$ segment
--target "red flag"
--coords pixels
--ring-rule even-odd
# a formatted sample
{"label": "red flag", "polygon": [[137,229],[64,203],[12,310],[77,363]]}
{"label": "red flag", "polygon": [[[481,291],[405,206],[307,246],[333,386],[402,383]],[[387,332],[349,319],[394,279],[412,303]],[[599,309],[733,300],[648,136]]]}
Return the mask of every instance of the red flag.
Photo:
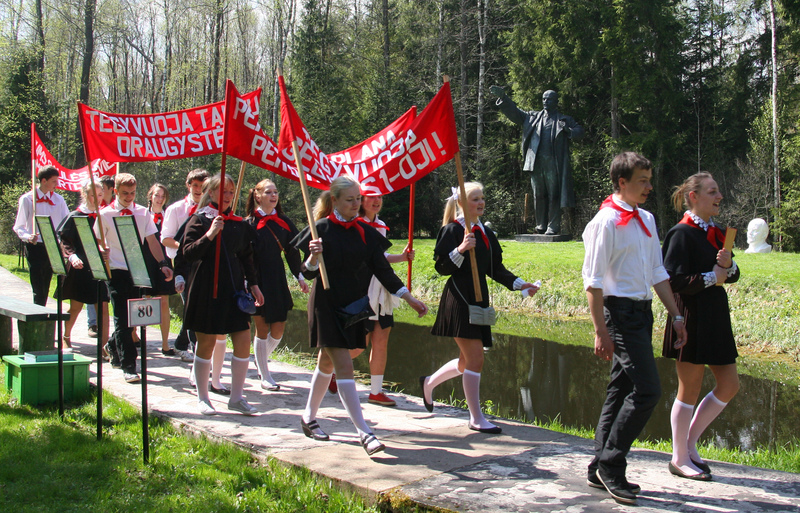
{"label": "red flag", "polygon": [[[79,103],[83,140],[87,155],[117,162],[142,162],[186,158],[221,153],[222,149],[225,115],[224,101],[193,108],[171,112],[141,115],[133,115],[106,113]],[[260,89],[243,95],[249,101],[260,96]]]}
{"label": "red flag", "polygon": [[[69,191],[79,191],[82,183],[89,178],[89,165],[78,169],[70,169],[63,166],[53,157],[39,137],[34,124],[32,124],[31,129],[32,133],[33,153],[33,158],[38,168],[48,165],[54,166],[58,172],[58,189]],[[116,172],[116,164],[100,159],[94,159],[91,163],[91,170],[95,178],[99,178],[103,176],[113,176]]]}

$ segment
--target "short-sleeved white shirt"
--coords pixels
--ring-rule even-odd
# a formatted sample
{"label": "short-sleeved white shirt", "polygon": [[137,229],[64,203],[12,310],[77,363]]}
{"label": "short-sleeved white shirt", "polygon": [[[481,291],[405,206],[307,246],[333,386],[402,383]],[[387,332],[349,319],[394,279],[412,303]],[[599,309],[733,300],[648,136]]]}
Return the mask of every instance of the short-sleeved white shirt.
{"label": "short-sleeved white shirt", "polygon": [[[134,217],[141,240],[140,243],[143,243],[146,236],[157,234],[157,228],[148,209],[146,207],[132,203],[129,207],[122,207],[115,199],[111,204],[101,209],[99,216],[102,221],[102,228],[106,244],[110,250],[109,261],[110,269],[126,270],[128,269],[114,223],[113,218],[121,216],[121,210],[128,208]],[[100,222],[94,223],[94,230],[99,242],[100,238]]]}
{"label": "short-sleeved white shirt", "polygon": [[[161,235],[162,244],[165,238],[175,238],[182,224],[189,218],[191,209],[198,204],[194,202],[191,193],[183,199],[172,204],[166,209],[162,226]],[[167,257],[172,259],[176,257],[177,253],[177,249],[166,247],[166,251]]]}

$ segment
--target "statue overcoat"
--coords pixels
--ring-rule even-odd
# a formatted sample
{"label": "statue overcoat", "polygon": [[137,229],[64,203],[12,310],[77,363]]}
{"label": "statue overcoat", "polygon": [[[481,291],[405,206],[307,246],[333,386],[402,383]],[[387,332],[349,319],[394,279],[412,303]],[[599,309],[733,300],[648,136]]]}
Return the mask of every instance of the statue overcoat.
{"label": "statue overcoat", "polygon": [[[574,187],[571,170],[570,153],[570,140],[580,140],[584,135],[584,129],[571,117],[558,112],[555,116],[555,124],[556,130],[553,145],[561,189],[561,207],[575,207]],[[545,111],[526,111],[521,109],[507,96],[503,96],[496,102],[501,111],[514,123],[522,126],[523,130],[521,148],[522,156],[524,161],[523,170],[529,172],[533,171],[541,133],[541,125]],[[571,137],[569,132],[564,128],[571,128]],[[565,122],[562,127],[560,121]]]}

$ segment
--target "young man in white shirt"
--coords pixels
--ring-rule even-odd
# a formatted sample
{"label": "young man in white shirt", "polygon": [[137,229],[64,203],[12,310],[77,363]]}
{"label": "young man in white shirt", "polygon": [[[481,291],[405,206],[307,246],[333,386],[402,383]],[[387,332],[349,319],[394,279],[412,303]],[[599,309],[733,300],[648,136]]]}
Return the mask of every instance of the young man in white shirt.
{"label": "young man in white shirt", "polygon": [[595,455],[588,469],[588,486],[606,489],[617,502],[634,505],[641,487],[626,480],[626,457],[634,440],[642,431],[661,395],[661,389],[652,347],[652,333],[653,319],[651,305],[653,289],[673,318],[679,347],[686,343],[686,333],[682,317],[675,303],[663,263],[655,219],[651,213],[638,208],[638,204],[645,202],[651,190],[652,165],[649,160],[633,152],[625,152],[615,157],[609,170],[615,192],[605,200],[599,212],[586,227],[583,233],[585,256],[582,274],[595,333],[595,355],[606,360],[613,360],[610,381],[595,435]]}
{"label": "young man in white shirt", "polygon": [[[204,169],[197,168],[189,172],[186,179],[188,193],[186,197],[177,201],[168,207],[165,212],[161,235],[161,243],[165,246],[168,257],[172,259],[176,257],[180,244],[176,238],[182,226],[195,211],[202,195],[202,185],[209,177],[208,172]],[[179,334],[175,342],[175,349],[182,361],[189,362],[193,361],[193,356],[189,350],[189,346],[194,339],[194,334],[182,326]],[[175,276],[176,291],[182,294],[185,303],[186,299],[185,292],[185,277],[180,275]]]}
{"label": "young man in white shirt", "polygon": [[[137,347],[133,340],[133,328],[128,327],[128,313],[127,300],[139,297],[139,291],[134,287],[114,223],[113,218],[126,215],[134,216],[142,243],[146,242],[154,257],[160,261],[160,267],[168,282],[172,277],[172,270],[168,261],[164,256],[159,242],[156,237],[157,229],[146,207],[135,204],[136,180],[131,174],[121,173],[116,176],[115,183],[116,199],[100,211],[99,218],[102,222],[102,232],[106,247],[101,249],[111,269],[111,278],[108,284],[109,293],[114,312],[115,329],[109,341],[107,349],[112,359],[112,366],[120,366],[123,371],[125,380],[130,383],[137,382],[140,378],[136,371]],[[96,222],[94,226],[95,233],[100,241],[101,229],[101,222]]]}
{"label": "young man in white shirt", "polygon": [[34,209],[32,192],[28,192],[20,197],[16,221],[13,228],[18,237],[25,243],[26,255],[29,267],[29,274],[33,295],[33,303],[43,306],[46,304],[52,275],[52,269],[43,243],[35,225],[34,210],[36,215],[46,215],[51,217],[54,229],[57,229],[64,218],[69,214],[69,210],[63,197],[54,192],[58,184],[58,171],[53,165],[41,167],[37,174],[39,185],[36,191],[36,204]]}

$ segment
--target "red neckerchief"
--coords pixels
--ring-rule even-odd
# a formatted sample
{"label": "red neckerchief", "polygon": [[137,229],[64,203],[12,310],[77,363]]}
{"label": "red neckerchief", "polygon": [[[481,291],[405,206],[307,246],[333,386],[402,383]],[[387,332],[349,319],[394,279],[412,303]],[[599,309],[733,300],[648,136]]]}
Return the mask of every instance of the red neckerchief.
{"label": "red neckerchief", "polygon": [[[722,230],[718,227],[709,224],[706,233],[708,242],[718,250],[720,250],[724,243],[724,236]],[[703,230],[703,228],[697,224],[688,212],[687,212],[678,224],[684,224]]]}
{"label": "red neckerchief", "polygon": [[389,232],[390,228],[383,223],[374,222],[370,221],[365,217],[358,218],[361,222],[370,226],[377,229],[384,229]]}
{"label": "red neckerchief", "polygon": [[49,196],[45,195],[44,195],[40,197],[39,198],[37,194],[37,203],[47,203],[52,206],[56,205],[55,204]]}
{"label": "red neckerchief", "polygon": [[208,205],[213,209],[217,210],[218,214],[222,216],[225,221],[230,221],[228,220],[237,221],[243,221],[242,217],[234,215],[229,209],[226,213],[219,213],[218,205],[213,202]]}
{"label": "red neckerchief", "polygon": [[291,230],[287,223],[277,214],[263,215],[256,209],[254,216],[258,219],[257,228],[259,230],[266,226],[267,222],[272,221],[279,225],[279,226],[287,231],[291,232]]}
{"label": "red neckerchief", "polygon": [[159,225],[163,220],[163,213],[154,213],[153,218],[154,223],[157,225]]}
{"label": "red neckerchief", "polygon": [[486,234],[480,225],[476,224],[475,224],[472,229],[473,234],[474,233],[480,233],[482,237],[483,241],[488,249],[490,247],[488,238]]}
{"label": "red neckerchief", "polygon": [[[135,204],[133,201],[130,205],[131,209],[128,208],[124,208],[120,210],[119,211],[121,216],[133,215],[132,209],[135,208]],[[112,202],[112,207],[116,210],[118,209],[118,205],[116,199]]]}
{"label": "red neckerchief", "polygon": [[104,199],[102,199],[100,204],[100,208],[103,208],[109,205]]}
{"label": "red neckerchief", "polygon": [[609,207],[621,213],[620,220],[615,223],[619,226],[626,226],[633,217],[637,220],[647,236],[650,237],[652,236],[645,224],[639,213],[638,208],[635,207],[632,211],[628,211],[613,201],[613,195],[609,195],[602,203],[600,209],[607,207]]}
{"label": "red neckerchief", "polygon": [[347,229],[354,227],[358,230],[363,242],[366,244],[364,228],[359,224],[357,217],[350,221],[342,221],[338,220],[333,212],[326,217],[335,224],[337,224]]}
{"label": "red neckerchief", "polygon": [[[93,211],[89,211],[87,206],[86,208],[84,204],[78,207],[78,211],[84,214],[88,217],[92,219],[96,219],[97,215],[97,213]],[[85,211],[84,208],[85,208],[87,209]]]}
{"label": "red neckerchief", "polygon": [[[193,215],[196,211],[198,207],[198,203],[195,203],[189,208],[188,213],[189,216]],[[191,199],[189,199],[191,195],[184,198],[188,206],[190,200]]]}

